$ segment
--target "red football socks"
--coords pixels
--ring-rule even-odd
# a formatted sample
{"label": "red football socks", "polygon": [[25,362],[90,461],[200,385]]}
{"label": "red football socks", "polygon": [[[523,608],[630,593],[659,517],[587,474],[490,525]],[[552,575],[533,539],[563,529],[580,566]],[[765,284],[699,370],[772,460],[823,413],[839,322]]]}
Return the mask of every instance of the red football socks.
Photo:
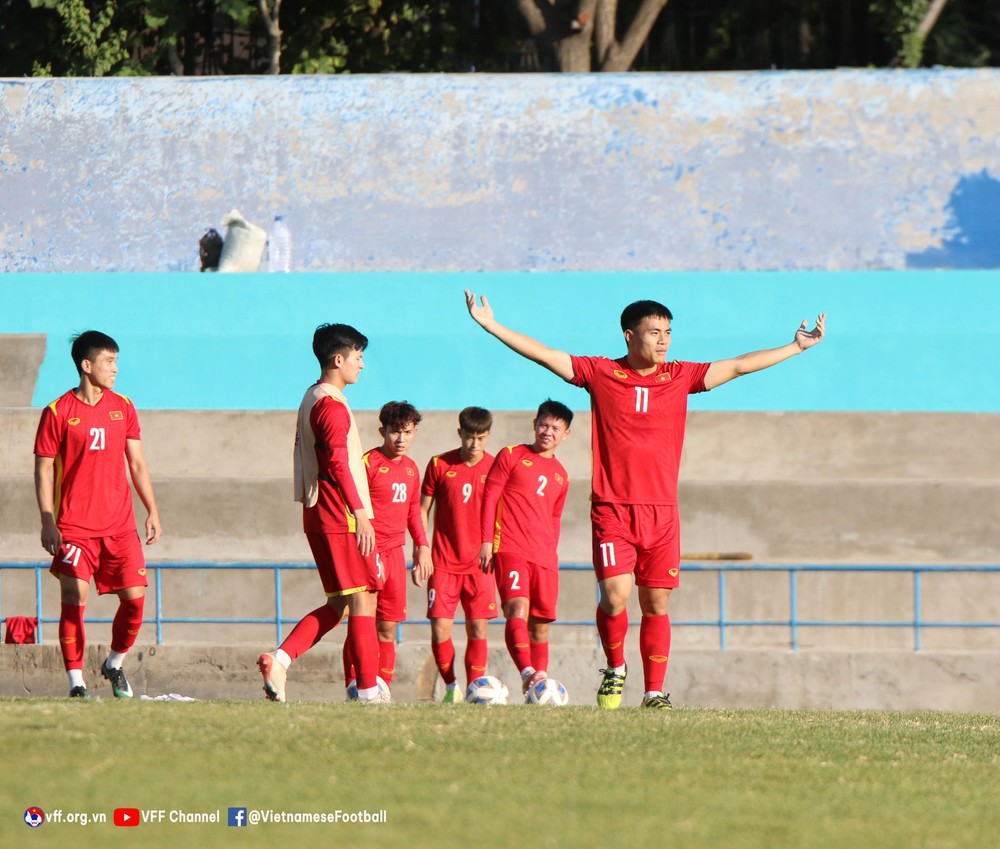
{"label": "red football socks", "polygon": [[624,608],[619,614],[612,616],[604,612],[603,608],[598,606],[596,617],[597,628],[606,657],[609,668],[619,667],[625,665],[624,648],[624,643],[628,627],[628,612]]}
{"label": "red football socks", "polygon": [[396,645],[394,641],[379,641],[378,646],[379,650],[378,669],[378,674],[387,684],[391,684],[393,678],[396,659]]}
{"label": "red football socks", "polygon": [[666,673],[671,642],[671,625],[669,615],[643,615],[641,619],[640,632],[640,643],[646,692],[662,692]]}
{"label": "red football socks", "polygon": [[128,651],[135,642],[143,621],[144,595],[137,598],[129,598],[121,599],[112,626],[111,651],[123,653]]}
{"label": "red football socks", "polygon": [[529,666],[534,666],[533,659],[533,653],[534,643],[530,645],[527,622],[523,617],[511,617],[506,620],[505,631],[505,641],[511,658],[516,668],[521,672]]}
{"label": "red football socks", "polygon": [[454,672],[455,649],[453,641],[450,637],[447,641],[436,643],[432,641],[431,645],[436,664],[439,671],[445,684],[454,684],[456,680],[455,670]]}
{"label": "red football socks", "polygon": [[65,669],[82,669],[85,644],[84,615],[85,606],[62,603],[59,625],[59,638]]}
{"label": "red football socks", "polygon": [[537,671],[547,671],[549,662],[549,644],[547,640],[544,642],[531,642],[530,647],[531,666]]}
{"label": "red football socks", "polygon": [[279,648],[285,652],[292,660],[302,655],[318,642],[324,635],[338,624],[341,618],[331,606],[325,604],[312,611],[302,618]]}
{"label": "red football socks", "polygon": [[468,682],[478,677],[486,675],[488,655],[488,648],[487,639],[478,639],[468,638],[465,656],[465,669]]}
{"label": "red football socks", "polygon": [[377,630],[374,616],[351,615],[348,620],[347,631],[347,636],[357,675],[357,685],[359,690],[375,687],[379,659],[378,652]]}

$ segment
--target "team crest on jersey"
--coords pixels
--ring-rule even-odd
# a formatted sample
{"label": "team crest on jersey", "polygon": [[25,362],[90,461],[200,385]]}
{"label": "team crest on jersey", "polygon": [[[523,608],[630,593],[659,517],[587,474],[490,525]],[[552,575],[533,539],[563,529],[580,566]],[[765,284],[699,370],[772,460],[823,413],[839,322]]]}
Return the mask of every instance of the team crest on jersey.
{"label": "team crest on jersey", "polygon": [[527,467],[531,467],[533,465],[533,461],[532,460],[526,458],[521,461],[523,465]]}
{"label": "team crest on jersey", "polygon": [[407,466],[406,471],[407,475],[412,476],[415,474],[413,469]]}
{"label": "team crest on jersey", "polygon": [[77,416],[72,418],[68,419],[67,424],[70,426],[75,426],[79,424],[81,420]]}
{"label": "team crest on jersey", "polygon": [[388,466],[380,466],[377,471],[381,474],[385,474],[389,473],[390,469]]}
{"label": "team crest on jersey", "polygon": [[564,480],[563,476],[556,472],[555,476],[555,480],[556,480],[558,484],[563,484]]}
{"label": "team crest on jersey", "polygon": [[656,377],[656,382],[666,382],[672,379],[670,373],[664,373]]}
{"label": "team crest on jersey", "polygon": [[614,369],[613,374],[620,379],[624,380],[628,379],[628,375],[623,371],[618,369]]}
{"label": "team crest on jersey", "polygon": [[115,421],[122,421],[124,417],[122,411],[118,410],[113,410],[109,412],[110,420]]}
{"label": "team crest on jersey", "polygon": [[445,473],[445,477],[451,478],[456,477],[458,473],[456,471],[450,470]]}
{"label": "team crest on jersey", "polygon": [[487,478],[487,476],[486,474],[482,474],[480,480],[481,483],[485,483]]}

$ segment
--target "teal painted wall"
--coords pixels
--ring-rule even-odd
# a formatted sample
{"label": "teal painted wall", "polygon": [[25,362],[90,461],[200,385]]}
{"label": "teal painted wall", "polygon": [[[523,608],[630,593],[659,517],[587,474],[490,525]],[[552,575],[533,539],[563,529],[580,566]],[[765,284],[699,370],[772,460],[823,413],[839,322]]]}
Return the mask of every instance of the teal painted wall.
{"label": "teal painted wall", "polygon": [[1000,383],[992,369],[1000,359],[1000,272],[572,273],[203,275],[195,274],[24,274],[0,276],[0,333],[47,333],[48,346],[32,403],[43,406],[76,382],[67,340],[75,332],[94,327],[113,335],[121,345],[119,388],[142,408],[293,409],[319,370],[310,349],[312,332],[319,323],[341,321],[355,325],[371,339],[360,383],[348,391],[356,409],[376,409],[386,400],[406,398],[422,409],[456,409],[475,403],[495,409],[529,409],[549,395],[580,409],[587,407],[586,394],[514,355],[470,321],[464,303],[463,288],[487,293],[500,321],[570,353],[618,356],[625,351],[617,319],[624,304],[639,298],[659,299],[674,312],[672,357],[707,361],[786,343],[802,318],[828,312],[828,340],[801,357],[692,399],[691,409],[762,410],[875,410],[1000,412]]}

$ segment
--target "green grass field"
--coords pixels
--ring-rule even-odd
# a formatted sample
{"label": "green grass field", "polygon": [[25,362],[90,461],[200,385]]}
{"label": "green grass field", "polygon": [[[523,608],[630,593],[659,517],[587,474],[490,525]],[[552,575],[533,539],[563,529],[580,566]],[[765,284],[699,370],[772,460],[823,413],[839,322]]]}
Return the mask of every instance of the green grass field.
{"label": "green grass field", "polygon": [[[667,713],[573,707],[561,709],[425,705],[358,706],[353,704],[238,702],[164,703],[2,698],[0,725],[6,745],[0,795],[0,847],[105,847],[111,839],[141,847],[254,846],[533,847],[692,847],[832,849],[994,846],[1000,830],[1000,722],[996,716],[682,709]],[[289,812],[386,811],[386,824],[274,823],[233,829],[226,824],[229,806]],[[221,810],[221,824],[144,823],[133,829],[116,828],[111,821],[115,807],[203,812]],[[23,814],[29,805],[52,811],[105,812],[108,823],[24,825]]]}

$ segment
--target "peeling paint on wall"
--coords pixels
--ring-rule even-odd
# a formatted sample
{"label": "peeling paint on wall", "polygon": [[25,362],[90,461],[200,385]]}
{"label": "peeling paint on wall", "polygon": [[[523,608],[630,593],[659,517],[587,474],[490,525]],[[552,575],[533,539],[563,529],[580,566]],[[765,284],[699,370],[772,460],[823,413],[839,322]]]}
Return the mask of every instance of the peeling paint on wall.
{"label": "peeling paint on wall", "polygon": [[294,234],[294,268],[305,271],[646,270],[846,270],[1000,266],[995,210],[1000,174],[1000,110],[995,109],[1000,70],[964,70],[706,74],[373,76],[311,77],[0,80],[0,271],[195,271],[199,236],[233,207],[261,226],[284,212]]}

